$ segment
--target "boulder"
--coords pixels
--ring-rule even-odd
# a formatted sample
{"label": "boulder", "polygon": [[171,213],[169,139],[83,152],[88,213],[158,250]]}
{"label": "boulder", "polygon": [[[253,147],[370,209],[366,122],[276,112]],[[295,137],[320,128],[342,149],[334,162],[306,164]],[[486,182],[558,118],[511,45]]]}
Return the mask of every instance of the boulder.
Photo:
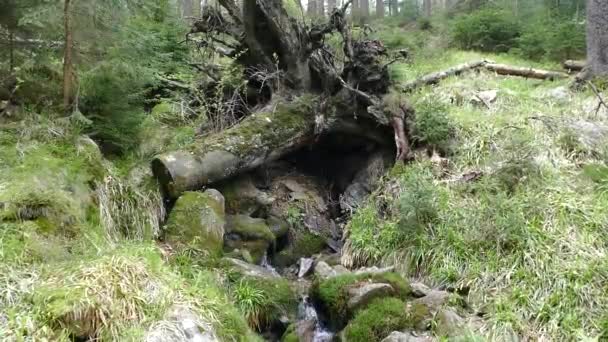
{"label": "boulder", "polygon": [[569,89],[565,86],[560,86],[547,91],[546,95],[554,100],[558,102],[564,102],[562,103],[569,102],[571,99],[571,94]]}
{"label": "boulder", "polygon": [[225,222],[225,215],[221,195],[214,190],[208,190],[204,192],[186,192],[177,200],[169,216],[165,229],[165,241],[175,247],[185,246],[185,247],[203,250],[216,255],[221,253],[223,245]]}
{"label": "boulder", "polygon": [[274,198],[266,192],[260,190],[255,186],[253,178],[249,175],[243,175],[232,179],[228,180],[219,185],[218,188],[224,195],[226,199],[226,206],[227,213],[233,215],[237,214],[250,215],[256,213],[260,214],[265,213],[269,210],[270,205],[274,202]]}
{"label": "boulder", "polygon": [[370,303],[373,299],[389,296],[394,293],[394,290],[390,284],[382,283],[360,283],[355,286],[351,287],[347,290],[349,298],[347,303],[347,307],[350,312],[355,312],[359,308],[364,306]]}
{"label": "boulder", "polygon": [[301,258],[299,262],[299,265],[298,278],[302,278],[306,276],[313,270],[314,266],[314,260],[311,258]]}
{"label": "boulder", "polygon": [[252,264],[238,259],[230,258],[224,258],[228,265],[234,268],[243,275],[252,277],[263,278],[281,278],[277,273],[263,267]]}
{"label": "boulder", "polygon": [[316,277],[320,279],[327,279],[338,275],[338,273],[330,266],[325,262],[324,261],[320,261],[315,265],[314,272]]}
{"label": "boulder", "polygon": [[471,102],[474,104],[484,105],[488,106],[492,103],[496,101],[498,94],[498,90],[488,90],[484,91],[476,92],[471,98]]}
{"label": "boulder", "polygon": [[575,134],[580,144],[584,145],[590,152],[597,153],[603,153],[608,139],[608,127],[607,125],[595,122],[583,120],[578,120],[569,123],[567,129],[573,134]]}
{"label": "boulder", "polygon": [[435,324],[436,322],[435,331],[436,335],[443,337],[454,337],[461,336],[465,333],[465,329],[466,325],[464,319],[461,317],[454,311],[450,309],[441,309],[435,317]]}
{"label": "boulder", "polygon": [[386,151],[381,151],[372,154],[361,169],[356,174],[352,182],[346,188],[340,200],[340,206],[342,211],[347,212],[351,212],[358,208],[377,186],[381,177],[385,172],[390,162],[392,156],[389,156]]}
{"label": "boulder", "polygon": [[393,331],[389,336],[382,340],[382,342],[430,342],[434,340],[428,336],[419,336],[415,335],[411,332],[405,332]]}
{"label": "boulder", "polygon": [[432,291],[429,287],[422,283],[416,282],[410,283],[412,290],[413,297],[414,296],[418,298],[426,296]]}
{"label": "boulder", "polygon": [[233,215],[227,217],[226,221],[225,248],[228,252],[237,249],[244,249],[248,250],[256,264],[261,262],[265,254],[270,247],[274,245],[275,241],[275,236],[266,223],[264,219],[251,217],[246,215]]}
{"label": "boulder", "polygon": [[435,290],[431,290],[426,296],[413,300],[413,304],[420,304],[426,307],[432,313],[436,313],[447,303],[451,296],[450,292]]}

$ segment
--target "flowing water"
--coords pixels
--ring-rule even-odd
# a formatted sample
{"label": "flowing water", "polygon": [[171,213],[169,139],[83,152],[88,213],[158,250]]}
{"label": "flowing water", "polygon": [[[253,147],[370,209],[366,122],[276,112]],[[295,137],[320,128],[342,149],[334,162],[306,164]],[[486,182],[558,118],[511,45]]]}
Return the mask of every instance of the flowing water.
{"label": "flowing water", "polygon": [[301,299],[298,309],[298,321],[309,321],[314,322],[315,326],[313,340],[313,342],[331,342],[335,334],[326,328],[320,320],[316,310],[314,306],[307,295],[303,295]]}

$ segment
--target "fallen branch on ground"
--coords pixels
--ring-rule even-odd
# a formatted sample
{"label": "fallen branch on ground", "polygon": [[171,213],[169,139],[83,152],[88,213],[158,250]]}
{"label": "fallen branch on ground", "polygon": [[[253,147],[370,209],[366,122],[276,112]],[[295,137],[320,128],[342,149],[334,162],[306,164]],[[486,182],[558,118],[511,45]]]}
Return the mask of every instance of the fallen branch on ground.
{"label": "fallen branch on ground", "polygon": [[566,73],[554,71],[550,71],[539,69],[527,68],[495,63],[485,60],[481,60],[458,65],[445,70],[429,74],[407,83],[401,87],[404,92],[410,92],[423,86],[437,84],[438,82],[451,76],[459,75],[467,71],[475,70],[483,68],[489,71],[502,75],[517,76],[545,80],[553,80],[569,77]]}
{"label": "fallen branch on ground", "polygon": [[583,70],[583,69],[586,65],[586,61],[567,60],[562,63],[563,68],[567,70],[569,73],[574,72],[579,72]]}

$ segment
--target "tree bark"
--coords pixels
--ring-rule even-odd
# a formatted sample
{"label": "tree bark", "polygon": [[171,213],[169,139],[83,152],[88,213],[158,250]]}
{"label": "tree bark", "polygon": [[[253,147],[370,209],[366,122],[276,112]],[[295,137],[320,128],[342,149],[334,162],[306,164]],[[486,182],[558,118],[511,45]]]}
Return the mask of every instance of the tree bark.
{"label": "tree bark", "polygon": [[328,13],[331,13],[336,7],[337,9],[337,1],[335,0],[328,0]]}
{"label": "tree bark", "polygon": [[369,18],[370,8],[369,0],[360,0],[361,2],[361,17],[364,18]]}
{"label": "tree bark", "polygon": [[317,12],[317,1],[315,0],[308,0],[307,5],[307,14],[310,16],[316,16]]}
{"label": "tree bark", "polygon": [[402,86],[403,91],[408,92],[416,89],[426,85],[430,85],[435,84],[442,80],[451,76],[458,75],[464,72],[484,67],[488,62],[485,60],[478,60],[480,61],[475,61],[458,65],[445,70],[429,74],[415,80],[407,83]]}
{"label": "tree bark", "polygon": [[574,72],[578,72],[582,70],[587,65],[586,61],[569,60],[565,60],[562,64],[565,70],[566,69],[569,73]]}
{"label": "tree bark", "polygon": [[63,76],[63,105],[66,113],[70,112],[73,100],[73,63],[72,59],[73,41],[73,34],[71,24],[71,0],[64,0],[64,32],[65,36],[64,51]]}
{"label": "tree bark", "polygon": [[604,0],[587,0],[587,58],[590,76],[608,76],[608,1]]}
{"label": "tree bark", "polygon": [[430,17],[432,14],[432,0],[425,0],[423,1],[424,13],[426,17]]}
{"label": "tree bark", "polygon": [[380,18],[383,18],[385,14],[384,1],[385,0],[376,0],[376,16]]}
{"label": "tree bark", "polygon": [[500,75],[521,76],[522,77],[538,79],[545,80],[553,80],[565,78],[569,76],[562,72],[542,70],[541,69],[525,68],[501,64],[490,64],[485,65],[486,69],[487,69]]}
{"label": "tree bark", "polygon": [[15,66],[14,49],[14,34],[12,30],[9,33],[9,73],[12,75],[14,71]]}
{"label": "tree bark", "polygon": [[316,0],[317,2],[317,11],[319,16],[321,17],[325,17],[325,0]]}

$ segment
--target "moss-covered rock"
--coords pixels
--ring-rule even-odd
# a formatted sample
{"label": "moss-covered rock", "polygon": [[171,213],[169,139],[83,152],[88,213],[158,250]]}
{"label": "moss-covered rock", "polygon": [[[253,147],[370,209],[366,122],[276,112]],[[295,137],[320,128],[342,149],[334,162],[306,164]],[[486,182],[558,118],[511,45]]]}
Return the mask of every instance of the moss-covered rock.
{"label": "moss-covered rock", "polygon": [[165,240],[173,245],[207,251],[213,255],[218,255],[222,251],[224,234],[225,218],[223,203],[217,196],[217,192],[208,191],[204,192],[186,192],[176,201],[175,205],[170,214],[167,222],[165,234]]}
{"label": "moss-covered rock", "polygon": [[217,186],[226,199],[226,210],[228,214],[238,214],[251,215],[255,213],[262,214],[266,213],[270,204],[272,203],[272,198],[266,193],[255,187],[252,177],[249,175],[244,175],[226,181]]}
{"label": "moss-covered rock", "polygon": [[349,318],[359,310],[365,308],[367,303],[361,303],[349,310],[349,301],[353,296],[351,289],[357,288],[364,284],[376,283],[377,284],[388,284],[392,287],[392,291],[385,291],[381,293],[387,297],[393,297],[403,299],[407,299],[411,293],[411,289],[408,282],[402,277],[395,273],[388,272],[376,274],[354,274],[352,273],[340,275],[316,282],[313,287],[313,298],[326,310],[332,326],[339,328],[345,325]]}
{"label": "moss-covered rock", "polygon": [[406,328],[411,327],[412,323],[405,309],[405,304],[402,300],[395,298],[379,299],[371,303],[367,308],[360,311],[356,315],[343,331],[343,340],[349,342],[361,342],[380,341],[386,337],[393,331],[402,330]]}
{"label": "moss-covered rock", "polygon": [[281,339],[282,342],[300,342],[299,337],[298,337],[295,324],[290,324],[284,333]]}
{"label": "moss-covered rock", "polygon": [[301,257],[309,257],[320,252],[326,248],[325,238],[306,231],[302,233],[294,233],[290,239],[288,247],[275,255],[273,259],[273,264],[278,267],[287,267],[296,263]]}
{"label": "moss-covered rock", "polygon": [[245,249],[249,251],[255,263],[259,263],[269,248],[275,244],[275,236],[266,223],[264,219],[250,217],[246,215],[233,215],[227,217],[225,244],[226,251],[231,251],[235,249]]}

